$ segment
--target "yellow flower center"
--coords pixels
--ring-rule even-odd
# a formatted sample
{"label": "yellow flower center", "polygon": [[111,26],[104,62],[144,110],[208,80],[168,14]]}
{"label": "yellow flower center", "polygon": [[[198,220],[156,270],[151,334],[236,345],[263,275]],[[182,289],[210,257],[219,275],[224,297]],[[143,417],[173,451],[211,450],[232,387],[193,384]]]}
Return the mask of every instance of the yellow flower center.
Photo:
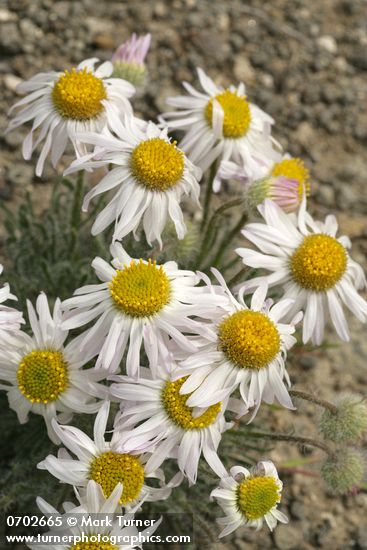
{"label": "yellow flower center", "polygon": [[237,492],[237,504],[240,511],[245,517],[248,520],[255,520],[261,518],[273,508],[280,500],[279,490],[276,479],[270,476],[266,476],[262,477],[256,477],[244,479],[239,485]]}
{"label": "yellow flower center", "polygon": [[103,540],[98,541],[98,535],[90,535],[84,538],[88,539],[82,542],[79,542],[69,547],[69,550],[118,550],[122,547],[111,543],[111,542],[106,541],[106,537],[109,535],[103,534]]}
{"label": "yellow flower center", "polygon": [[17,373],[18,386],[22,394],[32,403],[41,403],[46,404],[55,400],[67,388],[69,379],[68,374],[68,366],[61,352],[49,350],[37,350],[31,352],[22,358]]}
{"label": "yellow flower center", "polygon": [[280,350],[280,338],[279,333],[274,323],[263,313],[250,310],[240,310],[226,318],[219,326],[218,337],[219,335],[219,346],[226,356],[231,361],[239,368],[258,369],[264,368],[273,360]]}
{"label": "yellow flower center", "polygon": [[156,262],[149,261],[148,263],[144,263],[141,259],[137,264],[133,260],[131,264],[118,271],[109,284],[110,293],[118,308],[122,310],[125,314],[134,317],[148,317],[153,315],[160,311],[169,301],[170,297],[170,282],[162,266],[157,267]]}
{"label": "yellow flower center", "polygon": [[303,161],[299,158],[291,158],[289,159],[285,159],[275,164],[272,168],[271,175],[275,176],[283,176],[287,178],[297,180],[299,183],[299,187],[298,189],[300,197],[302,197],[304,188],[305,186],[307,196],[310,192],[310,181],[309,183],[310,176],[309,171],[306,167]]}
{"label": "yellow flower center", "polygon": [[174,186],[179,182],[183,175],[184,169],[184,154],[176,146],[176,142],[171,143],[159,138],[153,138],[142,142],[134,149],[131,155],[131,169],[134,176],[140,183],[152,191],[166,191]]}
{"label": "yellow flower center", "polygon": [[306,236],[290,258],[290,269],[294,280],[302,287],[309,290],[318,291],[325,291],[335,286],[345,272],[347,267],[347,256],[345,248],[334,238],[325,234],[315,234]]}
{"label": "yellow flower center", "polygon": [[170,381],[166,383],[162,393],[162,399],[163,405],[169,417],[173,423],[185,430],[202,429],[207,427],[215,422],[217,416],[221,409],[221,402],[217,403],[209,407],[203,414],[198,417],[193,417],[193,408],[186,405],[186,402],[190,394],[184,395],[180,395],[180,390],[183,384],[188,377],[184,377],[172,382]]}
{"label": "yellow flower center", "polygon": [[102,79],[95,76],[85,68],[79,71],[74,68],[70,71],[65,71],[54,85],[51,96],[54,104],[62,117],[77,120],[85,120],[93,118],[100,114],[104,108],[102,102],[107,96],[105,88]]}
{"label": "yellow flower center", "polygon": [[89,478],[100,484],[106,498],[108,498],[118,483],[122,483],[123,491],[120,500],[120,505],[125,505],[132,502],[137,499],[140,494],[144,481],[144,469],[138,457],[128,454],[121,454],[110,451],[95,457],[91,464]]}
{"label": "yellow flower center", "polygon": [[213,110],[213,98],[219,103],[223,110],[224,115],[223,124],[223,136],[226,138],[239,138],[245,135],[249,128],[251,121],[251,111],[246,96],[239,96],[235,93],[227,89],[209,100],[205,109],[205,117],[210,126],[212,127]]}

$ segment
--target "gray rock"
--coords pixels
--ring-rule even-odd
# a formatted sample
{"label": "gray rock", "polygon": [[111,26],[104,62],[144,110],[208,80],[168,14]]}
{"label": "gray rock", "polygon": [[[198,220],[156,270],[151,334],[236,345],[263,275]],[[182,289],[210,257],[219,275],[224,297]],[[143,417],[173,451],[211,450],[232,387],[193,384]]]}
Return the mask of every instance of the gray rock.
{"label": "gray rock", "polygon": [[331,208],[332,208],[335,203],[335,191],[332,185],[328,185],[327,183],[323,183],[318,186],[317,193],[317,200],[322,204]]}
{"label": "gray rock", "polygon": [[295,518],[301,520],[305,517],[306,513],[305,507],[303,503],[298,500],[296,500],[292,502],[290,509],[291,515]]}
{"label": "gray rock", "polygon": [[367,550],[367,526],[366,526],[361,525],[358,529],[357,538],[358,548],[361,550]]}
{"label": "gray rock", "polygon": [[299,359],[299,364],[303,369],[308,370],[314,367],[316,363],[316,359],[313,356],[309,355],[302,355]]}
{"label": "gray rock", "polygon": [[18,85],[22,82],[22,79],[12,74],[6,74],[3,79],[5,87],[9,90],[16,93],[16,89]]}
{"label": "gray rock", "polygon": [[337,204],[341,210],[348,210],[354,207],[352,206],[357,203],[360,199],[359,195],[356,189],[349,184],[342,184],[338,185],[337,196]]}
{"label": "gray rock", "polygon": [[240,54],[235,57],[233,72],[234,70],[234,75],[237,81],[243,82],[247,84],[253,83],[255,79],[255,72],[251,64],[248,60],[243,54]]}
{"label": "gray rock", "polygon": [[14,22],[7,22],[0,25],[0,47],[4,53],[7,53],[13,55],[18,53],[22,51],[22,43],[19,32],[17,24]]}
{"label": "gray rock", "polygon": [[284,525],[282,524],[278,525],[274,532],[274,538],[276,546],[279,550],[299,550],[304,546],[302,545],[304,539],[302,531],[295,523],[292,524]]}
{"label": "gray rock", "polygon": [[327,35],[325,35],[318,38],[317,42],[319,46],[328,52],[332,54],[336,54],[338,49],[337,44],[333,36]]}
{"label": "gray rock", "polygon": [[0,8],[0,23],[3,23],[13,21],[17,21],[17,16],[15,13],[8,10],[4,8]]}
{"label": "gray rock", "polygon": [[362,48],[355,53],[349,58],[349,62],[353,65],[359,69],[366,71],[367,69],[367,61],[366,48],[364,45]]}

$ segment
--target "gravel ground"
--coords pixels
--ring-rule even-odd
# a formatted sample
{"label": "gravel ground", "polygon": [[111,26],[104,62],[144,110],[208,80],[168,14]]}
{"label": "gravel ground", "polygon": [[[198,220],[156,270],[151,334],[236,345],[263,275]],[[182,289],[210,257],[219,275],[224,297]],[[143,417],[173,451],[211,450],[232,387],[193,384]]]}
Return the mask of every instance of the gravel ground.
{"label": "gravel ground", "polygon": [[[367,21],[366,3],[362,0],[275,0],[271,2],[230,0],[189,0],[101,2],[92,1],[10,0],[0,2],[0,80],[3,91],[0,98],[0,136],[2,151],[0,162],[0,199],[13,209],[22,199],[26,191],[31,191],[38,204],[44,205],[54,173],[48,167],[42,179],[34,177],[34,163],[21,161],[20,145],[27,131],[23,129],[3,137],[3,130],[7,125],[6,110],[14,102],[17,83],[39,71],[62,70],[91,55],[108,60],[113,49],[134,31],[138,33],[152,32],[154,42],[147,62],[151,77],[144,94],[136,103],[137,110],[147,117],[154,117],[165,108],[165,97],[180,92],[180,80],[195,82],[195,66],[201,66],[223,85],[242,80],[246,83],[249,97],[277,120],[275,134],[286,150],[305,159],[313,176],[312,211],[322,216],[330,212],[336,213],[342,229],[352,237],[355,259],[366,265],[367,237],[367,206],[365,193],[367,160],[364,150],[367,139],[366,71]],[[342,498],[330,496],[316,477],[290,473],[282,475],[285,482],[283,509],[292,518],[288,526],[280,526],[272,536],[268,533],[239,532],[217,545],[218,549],[257,549],[304,550],[312,548],[335,549],[367,549],[367,496],[365,492]],[[360,324],[352,322],[353,338],[350,344],[293,360],[291,375],[296,387],[316,392],[320,397],[331,398],[339,391],[362,391],[367,382],[366,368],[367,346]],[[260,417],[274,428],[284,430],[295,427],[301,435],[313,434],[316,414],[313,408],[301,405],[297,413],[263,411]],[[277,463],[299,456],[297,450],[278,444],[270,456]],[[319,458],[319,452],[307,452],[307,456]]]}

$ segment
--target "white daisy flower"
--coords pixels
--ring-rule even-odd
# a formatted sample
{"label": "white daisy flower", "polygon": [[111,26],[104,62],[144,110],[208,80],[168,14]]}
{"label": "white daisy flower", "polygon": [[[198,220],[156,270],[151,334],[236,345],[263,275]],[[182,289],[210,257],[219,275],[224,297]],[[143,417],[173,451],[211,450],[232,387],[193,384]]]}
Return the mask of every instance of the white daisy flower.
{"label": "white daisy flower", "polygon": [[342,303],[362,322],[367,321],[367,303],[356,291],[366,287],[366,280],[362,268],[349,257],[348,250],[351,246],[349,238],[345,236],[336,237],[338,226],[335,217],[331,215],[327,216],[324,223],[315,221],[306,210],[306,201],[304,200],[299,210],[298,217],[288,216],[272,201],[266,200],[259,210],[266,222],[247,224],[242,232],[245,237],[259,248],[261,252],[239,247],[236,251],[243,259],[244,264],[256,268],[264,268],[272,273],[264,277],[257,277],[245,283],[246,292],[252,291],[261,281],[266,280],[269,286],[283,285],[285,291],[284,298],[294,300],[294,308],[305,310],[303,326],[303,343],[307,342],[311,339],[314,344],[320,345],[323,339],[326,317],[328,313],[339,337],[343,340],[349,340],[349,331],[343,310]]}
{"label": "white daisy flower", "polygon": [[92,234],[97,235],[110,225],[115,224],[113,240],[120,240],[131,232],[136,232],[141,223],[149,245],[156,239],[162,247],[161,234],[169,218],[173,221],[179,240],[184,237],[186,230],[180,203],[184,195],[190,195],[199,206],[198,200],[200,189],[197,179],[201,177],[201,171],[196,168],[167,136],[167,129],[160,130],[152,121],[144,125],[133,117],[126,117],[123,124],[117,117],[114,121],[113,130],[117,137],[97,134],[80,134],[79,139],[86,143],[97,145],[94,155],[88,155],[73,162],[64,174],[87,169],[112,166],[112,170],[85,196],[82,210],[87,211],[91,199],[114,188],[115,193],[112,199],[98,215],[92,229]]}
{"label": "white daisy flower", "polygon": [[193,271],[179,270],[176,263],[172,261],[157,266],[155,262],[133,259],[125,252],[120,243],[111,244],[112,266],[100,258],[95,259],[92,265],[102,283],[97,285],[88,285],[77,290],[73,297],[63,302],[63,309],[67,311],[64,318],[63,327],[68,329],[80,327],[98,318],[93,327],[84,333],[81,349],[99,354],[96,364],[97,369],[101,367],[116,373],[127,346],[128,350],[126,361],[128,376],[139,377],[140,351],[143,342],[151,368],[157,368],[159,356],[168,361],[167,345],[171,337],[179,346],[190,353],[196,350],[196,346],[184,334],[188,333],[210,335],[211,329],[192,317],[210,318],[218,304],[225,299],[220,296],[216,296],[205,286],[197,286],[201,279]]}
{"label": "white daisy flower", "polygon": [[[45,160],[51,151],[51,164],[55,167],[63,154],[70,139],[78,156],[86,153],[85,147],[79,142],[76,133],[84,131],[102,132],[113,120],[121,112],[127,115],[132,115],[132,108],[128,98],[134,94],[135,88],[128,82],[119,78],[110,78],[113,72],[113,64],[109,61],[102,63],[97,69],[93,68],[98,61],[95,57],[84,61],[70,71],[40,73],[19,85],[18,91],[29,94],[13,106],[9,114],[15,109],[22,108],[9,123],[8,131],[10,131],[25,123],[33,120],[32,128],[23,143],[23,156],[26,160],[30,159],[33,152],[40,143],[44,142],[36,167],[36,175],[41,176]],[[38,131],[37,138],[34,142],[34,135]]]}
{"label": "white daisy flower", "polygon": [[[187,406],[187,397],[179,394],[185,378],[175,380],[161,366],[159,377],[153,379],[148,369],[142,368],[142,376],[137,381],[125,376],[114,376],[113,380],[119,381],[111,386],[111,394],[121,400],[121,413],[116,420],[116,429],[121,423],[125,432],[121,436],[121,444],[123,448],[152,449],[153,453],[146,466],[154,469],[158,467],[169,457],[177,458],[179,468],[192,485],[196,482],[199,459],[202,454],[211,468],[220,476],[225,473],[225,469],[217,454],[217,450],[221,439],[222,433],[232,427],[233,423],[226,422],[224,414],[227,409],[242,415],[247,412],[240,401],[231,399],[228,403],[228,398],[209,407],[195,409]],[[131,426],[131,431],[126,431]]]}
{"label": "white daisy flower", "polygon": [[[198,76],[204,93],[196,91],[190,84],[184,81],[183,85],[190,95],[168,98],[167,103],[182,110],[164,113],[161,118],[169,128],[175,130],[180,129],[186,132],[181,144],[182,149],[187,153],[191,161],[205,171],[216,160],[231,160],[245,166],[246,174],[251,180],[258,172],[260,166],[269,166],[278,158],[279,154],[273,147],[274,141],[270,135],[273,119],[254,104],[248,102],[245,92],[245,87],[242,82],[238,87],[231,86],[225,90],[217,85],[198,67]],[[220,181],[217,177],[214,187],[215,192],[219,189]]]}
{"label": "white daisy flower", "polygon": [[[146,465],[150,455],[138,455],[142,453],[126,452],[117,449],[121,436],[120,432],[114,431],[110,442],[105,441],[105,435],[110,407],[110,403],[106,401],[99,411],[94,424],[94,441],[78,428],[70,426],[61,426],[54,420],[53,427],[60,440],[78,459],[74,460],[65,449],[61,449],[57,457],[50,455],[43,461],[38,464],[38,468],[47,470],[61,481],[79,487],[86,487],[90,479],[99,483],[106,498],[110,496],[118,483],[122,484],[123,490],[120,499],[120,503],[127,511],[136,511],[143,502],[161,500],[168,498],[173,487],[177,486],[182,480],[182,474],[176,475],[170,483],[165,484],[163,471],[149,469]],[[160,488],[151,487],[145,483],[150,477],[160,480]]]}
{"label": "white daisy flower", "polygon": [[[4,331],[8,332],[17,331],[19,330],[21,325],[24,321],[22,312],[18,311],[15,309],[4,304],[8,300],[17,300],[17,297],[11,294],[9,285],[6,282],[3,287],[0,288],[0,334],[5,338]],[[3,267],[0,263],[0,276],[3,271]]]}
{"label": "white daisy flower", "polygon": [[[62,504],[66,514],[60,514],[57,509],[52,506],[40,497],[37,498],[37,504],[41,512],[48,516],[61,518],[61,527],[54,527],[43,536],[54,537],[57,542],[62,537],[62,541],[69,541],[64,543],[58,543],[47,542],[47,548],[51,550],[133,550],[137,548],[142,548],[141,542],[148,539],[156,530],[161,522],[161,518],[143,531],[139,532],[134,522],[134,517],[131,513],[122,517],[119,502],[123,490],[121,484],[117,485],[111,495],[106,499],[103,494],[101,487],[93,481],[89,481],[85,494],[81,495],[75,491],[79,504],[75,506],[69,502]],[[32,550],[41,550],[45,548],[46,543],[27,545]],[[102,517],[105,521],[99,521],[99,527],[94,527],[95,519]],[[75,524],[67,521],[70,517],[77,520],[77,525],[70,527]]]}
{"label": "white daisy flower", "polygon": [[27,423],[29,411],[41,415],[45,418],[49,438],[55,442],[59,442],[50,422],[60,413],[59,418],[61,422],[69,422],[74,412],[87,413],[96,413],[101,403],[94,398],[106,398],[108,388],[96,382],[104,378],[103,372],[92,369],[85,370],[81,368],[93,357],[86,351],[80,352],[80,339],[76,338],[65,346],[63,345],[69,333],[61,328],[61,304],[59,299],[56,300],[52,316],[50,311],[46,296],[42,293],[37,299],[35,311],[32,304],[28,301],[28,314],[33,333],[32,337],[20,331],[13,336],[17,341],[17,348],[7,346],[5,341],[0,343],[0,379],[6,383],[0,385],[0,389],[7,391],[10,408],[16,411],[20,424]]}
{"label": "white daisy flower", "polygon": [[250,470],[240,466],[232,467],[229,474],[222,478],[218,487],[211,492],[211,497],[216,499],[225,514],[223,518],[217,519],[218,523],[224,527],[219,536],[223,537],[243,526],[259,530],[265,521],[271,531],[276,527],[278,521],[282,523],[288,523],[288,517],[277,509],[277,505],[281,501],[282,483],[278,476],[277,470],[271,461],[262,461]]}
{"label": "white daisy flower", "polygon": [[295,331],[294,323],[298,321],[300,314],[289,324],[285,324],[280,321],[293,305],[293,300],[282,300],[273,305],[273,301],[266,298],[267,284],[260,285],[252,297],[250,309],[245,304],[241,290],[237,301],[230,292],[223,278],[217,270],[213,269],[214,273],[226,291],[228,297],[227,304],[213,320],[215,327],[213,338],[202,344],[201,350],[180,362],[180,367],[175,371],[175,376],[189,376],[181,388],[180,394],[191,394],[186,403],[190,406],[210,406],[239,388],[242,399],[248,408],[255,406],[251,420],[255,415],[262,400],[272,404],[275,398],[286,408],[294,408],[286,386],[290,386],[290,380],[285,367],[286,352],[295,344],[296,340],[292,335]]}

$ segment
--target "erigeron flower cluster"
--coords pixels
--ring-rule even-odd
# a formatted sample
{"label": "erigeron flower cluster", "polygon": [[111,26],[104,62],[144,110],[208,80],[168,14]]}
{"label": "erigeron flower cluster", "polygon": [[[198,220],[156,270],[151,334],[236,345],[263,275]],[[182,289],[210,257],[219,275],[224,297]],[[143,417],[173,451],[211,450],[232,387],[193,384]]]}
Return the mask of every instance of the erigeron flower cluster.
{"label": "erigeron flower cluster", "polygon": [[[185,82],[186,95],[168,99],[168,104],[179,110],[162,114],[159,125],[136,118],[130,101],[136,89],[125,79],[145,73],[145,60],[151,36],[140,39],[135,36],[95,70],[98,59],[91,59],[61,73],[42,73],[21,84],[19,90],[28,94],[13,107],[18,110],[8,129],[31,121],[32,127],[22,146],[25,160],[42,144],[35,173],[41,175],[47,156],[56,167],[70,141],[76,157],[64,174],[103,169],[100,181],[84,197],[83,212],[99,195],[110,197],[93,222],[92,236],[113,228],[111,248],[91,262],[97,281],[75,290],[73,297],[55,301],[52,312],[45,294],[40,294],[35,307],[28,302],[28,317],[32,336],[22,330],[23,315],[3,302],[14,299],[7,284],[0,290],[0,384],[22,424],[27,421],[29,413],[43,415],[50,439],[62,445],[57,456],[49,455],[38,465],[62,482],[75,486],[80,506],[87,514],[100,509],[135,513],[148,501],[164,500],[186,479],[191,485],[197,482],[201,457],[220,480],[211,494],[226,514],[220,521],[223,537],[242,525],[259,529],[265,521],[271,530],[288,519],[277,507],[281,500],[282,484],[273,463],[266,459],[250,469],[235,465],[228,471],[220,456],[221,441],[242,417],[250,423],[263,403],[277,403],[292,411],[295,407],[289,393],[292,377],[287,364],[287,352],[294,346],[297,327],[301,325],[303,341],[321,345],[329,316],[339,338],[348,341],[349,335],[343,304],[362,322],[367,321],[367,303],[357,292],[367,284],[361,268],[349,255],[350,239],[337,235],[337,220],[329,214],[324,223],[315,221],[306,209],[311,177],[302,160],[285,155],[271,134],[273,119],[248,100],[244,84],[221,89],[201,69],[197,69],[202,92]],[[210,203],[201,199],[202,176],[210,167],[213,178],[206,180],[208,198],[212,189],[220,193],[222,179],[235,179],[243,192],[244,205],[253,213],[257,208],[264,221],[252,221],[243,228],[244,245],[235,250],[246,266],[256,269],[256,277],[248,277],[231,289],[218,269],[197,272],[178,265],[174,257],[158,264],[155,251],[164,248],[164,228],[172,221],[179,240],[188,232],[182,202],[189,199],[196,210]],[[144,238],[153,251],[145,258],[129,254],[124,247],[127,235],[137,240]],[[74,413],[96,414],[93,439],[71,423]],[[111,401],[117,401],[120,408],[114,419],[112,435],[106,437]],[[173,460],[177,464],[175,476],[166,482],[164,471],[165,460]],[[168,135],[170,130],[183,131],[183,140],[177,143]],[[55,510],[39,499],[40,510]],[[275,301],[268,293],[276,286]],[[75,329],[79,335],[67,337]],[[150,482],[158,479],[159,487]]]}

